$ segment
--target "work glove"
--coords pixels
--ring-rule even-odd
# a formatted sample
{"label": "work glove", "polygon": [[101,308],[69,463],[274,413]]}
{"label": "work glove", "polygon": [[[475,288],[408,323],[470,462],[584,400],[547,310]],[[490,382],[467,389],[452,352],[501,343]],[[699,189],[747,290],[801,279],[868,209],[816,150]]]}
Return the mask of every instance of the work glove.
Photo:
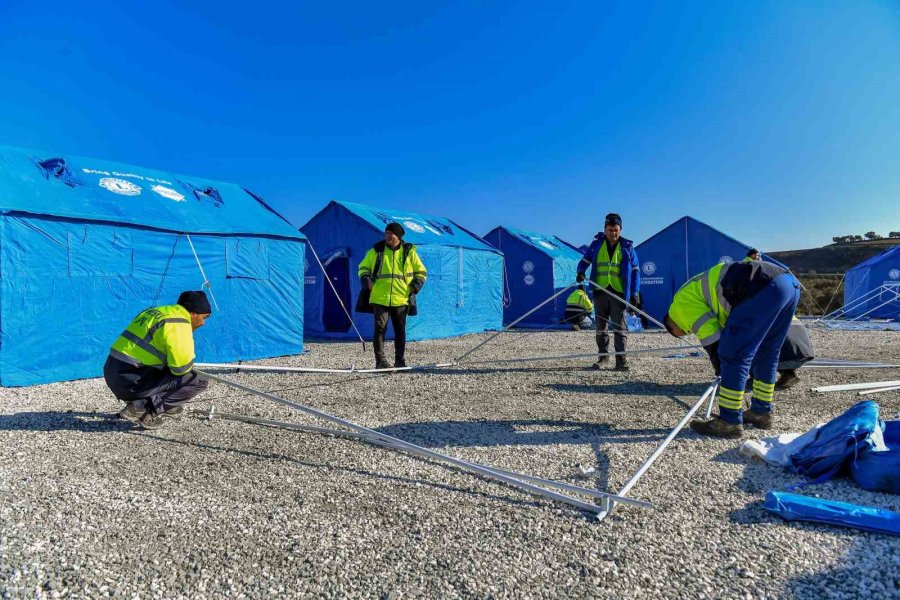
{"label": "work glove", "polygon": [[584,273],[578,273],[576,276],[576,282],[579,283],[583,282],[585,280],[585,276]]}
{"label": "work glove", "polygon": [[639,293],[636,293],[631,296],[630,303],[635,307],[642,310],[643,309],[642,302],[641,298]]}
{"label": "work glove", "polygon": [[415,283],[411,283],[409,287],[410,289],[410,295],[414,295],[418,293],[420,290],[419,284]]}
{"label": "work glove", "polygon": [[371,278],[369,276],[365,276],[361,278],[361,280],[362,286],[366,289],[367,289],[371,290],[373,286]]}

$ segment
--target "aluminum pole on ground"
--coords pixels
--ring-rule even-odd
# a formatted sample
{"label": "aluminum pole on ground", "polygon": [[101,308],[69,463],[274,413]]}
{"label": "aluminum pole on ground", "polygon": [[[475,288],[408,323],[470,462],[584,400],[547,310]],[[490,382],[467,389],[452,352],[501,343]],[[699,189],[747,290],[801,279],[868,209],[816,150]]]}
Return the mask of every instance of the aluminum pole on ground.
{"label": "aluminum pole on ground", "polygon": [[602,507],[566,495],[551,491],[493,471],[486,467],[436,452],[372,430],[347,420],[301,404],[199,370],[194,371],[206,379],[222,383],[325,420],[330,421],[358,432],[365,433],[390,442],[403,450],[412,451],[422,456],[450,464],[458,468],[503,482],[522,491],[568,504],[587,512],[598,513],[602,511]]}
{"label": "aluminum pole on ground", "polygon": [[[626,484],[621,488],[617,495],[622,496],[626,496],[642,476],[659,457],[668,445],[678,434],[700,408],[715,391],[721,381],[721,377],[716,377],[712,382],[704,393],[683,418],[644,463]],[[616,501],[610,499],[605,502],[608,506],[597,516],[600,521],[607,516],[614,509]]]}

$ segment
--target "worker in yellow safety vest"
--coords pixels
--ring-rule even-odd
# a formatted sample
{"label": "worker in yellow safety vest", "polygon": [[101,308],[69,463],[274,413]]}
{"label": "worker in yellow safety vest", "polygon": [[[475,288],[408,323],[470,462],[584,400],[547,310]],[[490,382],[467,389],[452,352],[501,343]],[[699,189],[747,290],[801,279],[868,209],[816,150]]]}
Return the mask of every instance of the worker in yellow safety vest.
{"label": "worker in yellow safety vest", "polygon": [[761,256],[760,251],[754,248],[750,248],[742,261],[747,262],[754,260],[761,260]]}
{"label": "worker in yellow safety vest", "polygon": [[183,413],[183,405],[207,388],[209,382],[192,371],[195,357],[193,331],[204,325],[212,310],[204,291],[184,291],[175,305],[148,308],[137,315],[112,345],[104,367],[104,379],[115,396],[127,404],[118,416],[145,429],[156,429],[164,424],[164,417],[174,417]]}
{"label": "worker in yellow safety vest", "polygon": [[[688,280],[676,293],[664,321],[667,330],[678,338],[693,332],[711,356],[718,355],[721,373],[718,402],[720,414],[711,420],[694,420],[690,427],[699,434],[730,438],[742,437],[744,422],[766,430],[773,427],[772,403],[781,348],[789,329],[799,298],[799,282],[788,271],[773,264],[757,261],[720,263]],[[752,370],[752,400],[749,410],[743,410],[744,390]]]}
{"label": "worker in yellow safety vest", "polygon": [[585,281],[585,272],[591,267],[590,279],[594,293],[596,340],[599,356],[592,368],[599,369],[609,360],[608,347],[609,343],[608,324],[612,327],[616,357],[616,370],[627,371],[628,367],[625,355],[627,333],[626,314],[626,301],[633,306],[640,306],[640,272],[638,258],[632,241],[621,236],[622,220],[618,214],[612,213],[606,215],[603,231],[597,234],[577,266],[576,282]]}
{"label": "worker in yellow safety vest", "polygon": [[583,285],[579,285],[567,298],[565,311],[564,322],[569,324],[574,331],[579,331],[594,309],[594,305],[589,296],[585,290]]}
{"label": "worker in yellow safety vest", "polygon": [[399,223],[393,222],[386,226],[384,240],[375,243],[365,256],[358,269],[362,289],[357,305],[357,312],[372,312],[374,316],[374,329],[373,344],[377,369],[391,368],[384,355],[384,341],[389,319],[393,327],[395,359],[394,367],[405,368],[406,324],[407,316],[414,316],[417,312],[416,296],[421,290],[427,278],[427,271],[418,254],[415,245],[402,242],[406,230]]}

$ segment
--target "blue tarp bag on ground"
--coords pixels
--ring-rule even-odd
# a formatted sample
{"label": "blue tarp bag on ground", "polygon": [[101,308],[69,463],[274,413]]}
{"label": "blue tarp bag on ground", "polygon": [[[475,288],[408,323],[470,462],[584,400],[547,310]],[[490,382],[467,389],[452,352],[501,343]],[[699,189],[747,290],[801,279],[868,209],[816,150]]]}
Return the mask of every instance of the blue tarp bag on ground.
{"label": "blue tarp bag on ground", "polygon": [[789,521],[799,520],[851,527],[873,532],[900,535],[900,514],[875,507],[862,506],[850,503],[814,498],[785,492],[769,491],[763,507]]}
{"label": "blue tarp bag on ground", "polygon": [[900,494],[900,421],[887,421],[885,425],[883,435],[884,447],[880,448],[875,447],[860,453],[855,461],[851,462],[851,477],[862,488],[870,491]]}
{"label": "blue tarp bag on ground", "polygon": [[855,405],[842,414],[820,428],[816,440],[791,457],[791,467],[797,473],[813,479],[813,483],[824,482],[839,472],[849,458],[854,458],[862,451],[872,446],[875,442],[870,438],[877,429],[880,434],[883,424],[879,419],[879,408],[877,403],[871,400],[865,400]]}

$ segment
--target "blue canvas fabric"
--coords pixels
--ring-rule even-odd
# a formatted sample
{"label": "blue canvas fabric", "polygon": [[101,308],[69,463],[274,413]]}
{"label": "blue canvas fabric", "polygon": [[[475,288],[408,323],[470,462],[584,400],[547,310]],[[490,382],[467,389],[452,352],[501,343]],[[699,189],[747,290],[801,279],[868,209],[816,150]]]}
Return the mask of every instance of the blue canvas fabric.
{"label": "blue canvas fabric", "polygon": [[[891,319],[900,321],[900,258],[900,244],[862,262],[846,272],[844,287],[844,306],[848,307],[842,318],[851,319]],[[883,286],[888,286],[888,289],[878,290]]]}
{"label": "blue canvas fabric", "polygon": [[883,435],[883,446],[868,448],[859,454],[851,464],[850,469],[852,479],[861,487],[870,491],[900,494],[900,421],[885,421]]}
{"label": "blue canvas fabric", "polygon": [[[393,221],[402,224],[406,232],[403,241],[415,244],[428,273],[427,282],[418,296],[418,315],[407,320],[407,340],[411,341],[448,337],[502,328],[502,305],[503,255],[477,236],[448,219],[397,209],[382,208],[353,203],[332,201],[300,228],[328,269],[335,264],[345,265],[350,276],[337,275],[339,293],[346,293],[344,300],[356,326],[365,339],[371,339],[373,331],[373,315],[353,313],[353,308],[361,286],[357,276],[357,267],[374,243],[383,239],[385,225]],[[347,321],[331,327],[325,317],[326,313],[343,310],[335,306],[335,293],[327,284],[310,249],[306,274],[304,323],[306,334],[328,339],[356,339],[356,333]]]}
{"label": "blue canvas fabric", "polygon": [[99,376],[110,346],[134,315],[149,306],[175,303],[181,290],[200,289],[204,282],[186,236],[190,235],[218,305],[206,325],[195,333],[198,362],[228,362],[302,352],[302,279],[305,239],[279,215],[240,186],[112,162],[0,147],[0,346],[0,385],[13,386]]}
{"label": "blue canvas fabric", "polygon": [[766,496],[763,508],[790,521],[798,520],[844,526],[873,532],[900,535],[900,514],[875,507],[863,506],[850,503],[810,497],[786,492],[770,491]]}
{"label": "blue canvas fabric", "polygon": [[876,430],[883,431],[883,424],[879,418],[879,405],[871,400],[863,400],[817,430],[817,435],[813,442],[791,457],[791,469],[798,473],[814,480],[812,483],[820,483],[834,476],[860,453],[872,447],[874,443],[872,437]]}
{"label": "blue canvas fabric", "polygon": [[[660,322],[665,315],[677,290],[691,277],[708,269],[719,262],[741,261],[751,247],[689,216],[684,216],[636,246],[641,268],[641,293],[644,310]],[[764,254],[763,260],[785,267]]]}
{"label": "blue canvas fabric", "polygon": [[[504,302],[504,323],[511,323],[557,292],[575,283],[577,263],[581,258],[581,253],[568,243],[555,236],[503,226],[498,226],[484,236],[484,240],[503,253],[505,261],[506,288]],[[563,323],[567,294],[563,294],[521,321],[519,325],[541,327]]]}

